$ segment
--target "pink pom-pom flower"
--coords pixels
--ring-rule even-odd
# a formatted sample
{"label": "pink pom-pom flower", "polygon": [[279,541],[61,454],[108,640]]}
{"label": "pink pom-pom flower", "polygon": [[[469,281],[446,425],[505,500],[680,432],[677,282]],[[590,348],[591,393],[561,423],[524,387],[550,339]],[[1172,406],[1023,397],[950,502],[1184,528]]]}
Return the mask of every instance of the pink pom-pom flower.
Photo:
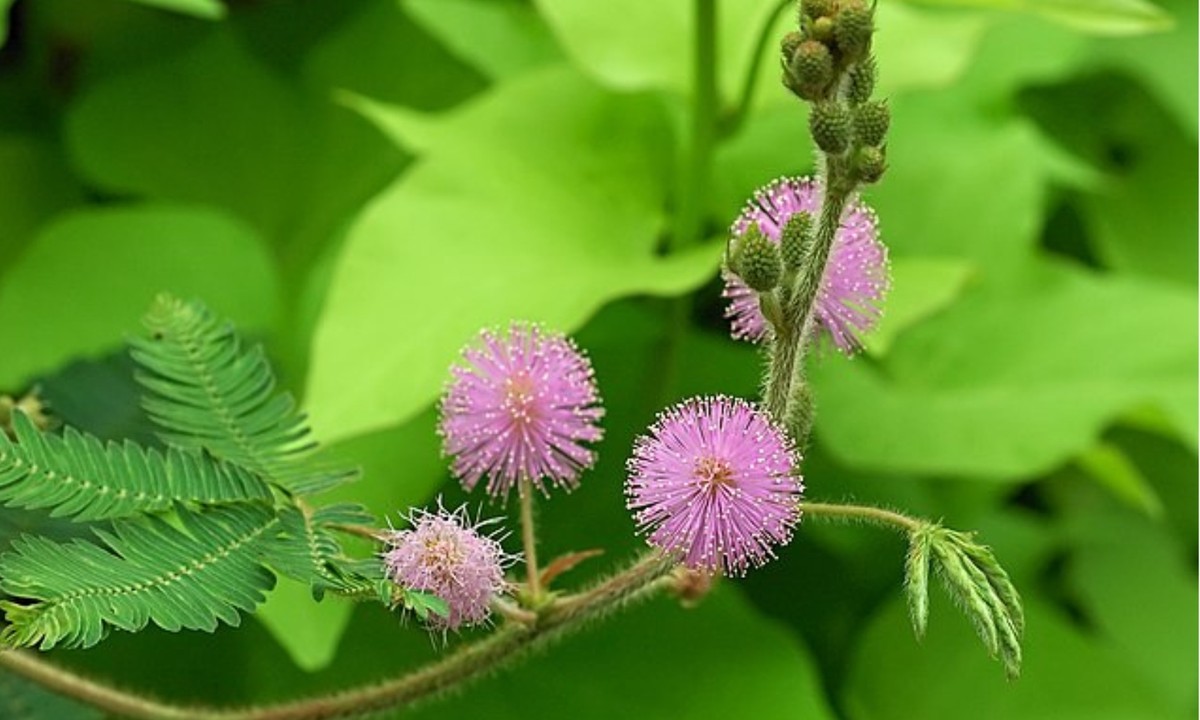
{"label": "pink pom-pom flower", "polygon": [[405,589],[434,595],[446,603],[446,616],[429,613],[428,622],[430,627],[447,630],[484,623],[489,619],[492,600],[507,590],[504,571],[516,558],[506,553],[495,536],[481,532],[498,520],[472,521],[465,506],[448,512],[440,505],[435,513],[413,508],[407,519],[410,527],[389,533],[385,538],[387,547],[383,554],[383,562],[388,578]]}
{"label": "pink pom-pom flower", "polygon": [[503,498],[522,478],[530,481],[544,493],[547,482],[569,490],[577,486],[580,472],[594,464],[596,455],[587,445],[603,438],[598,422],[603,413],[590,362],[567,337],[545,331],[535,325],[515,323],[505,333],[482,331],[478,342],[463,350],[460,363],[451,368],[452,378],[442,399],[440,429],[444,453],[453,458],[451,470],[469,492],[485,477],[488,495]]}
{"label": "pink pom-pom flower", "polygon": [[787,433],[773,423],[765,412],[742,400],[719,396],[693,399],[662,412],[647,433],[636,440],[627,470],[626,495],[640,533],[645,534],[650,544],[678,557],[685,566],[697,570],[737,575],[774,557],[774,546],[787,544],[800,515],[798,505],[804,487],[798,469],[800,457]]}
{"label": "pink pom-pom flower", "polygon": [[[880,306],[889,288],[887,249],[879,240],[876,215],[855,196],[846,206],[815,301],[815,320],[840,351],[849,354],[861,349],[860,337],[876,326],[881,314]],[[779,242],[783,228],[790,217],[799,212],[812,213],[816,222],[821,209],[822,189],[819,183],[809,178],[782,178],[759,190],[731,228],[733,234],[740,237],[753,222],[772,241]],[[767,337],[769,328],[761,312],[756,293],[731,272],[725,270],[723,277],[725,284],[723,295],[730,301],[725,314],[730,321],[733,338],[757,342]]]}

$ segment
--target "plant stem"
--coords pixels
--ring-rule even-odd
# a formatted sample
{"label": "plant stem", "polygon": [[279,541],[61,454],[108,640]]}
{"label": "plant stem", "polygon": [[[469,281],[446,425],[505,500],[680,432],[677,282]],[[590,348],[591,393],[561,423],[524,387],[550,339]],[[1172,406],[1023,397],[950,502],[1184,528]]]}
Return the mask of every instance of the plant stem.
{"label": "plant stem", "polygon": [[533,515],[534,491],[531,481],[527,478],[521,478],[518,488],[524,557],[527,574],[527,582],[530,599],[535,607],[540,603],[542,596],[542,589],[536,549],[537,544],[535,523]]}
{"label": "plant stem", "polygon": [[508,623],[487,637],[462,647],[446,657],[395,679],[315,698],[277,705],[228,709],[174,705],[112,688],[46,662],[32,653],[21,651],[0,651],[0,666],[35,682],[55,692],[119,716],[145,720],[328,720],[405,707],[479,678],[562,635],[664,588],[672,563],[653,552],[620,573],[615,574],[586,591],[551,604],[530,624]]}
{"label": "plant stem", "polygon": [[799,506],[801,511],[810,516],[859,522],[896,529],[909,534],[929,524],[926,521],[908,516],[897,512],[875,507],[849,504],[802,502]]}
{"label": "plant stem", "polygon": [[[803,359],[805,346],[810,336],[814,320],[816,299],[837,232],[840,226],[842,213],[853,188],[843,161],[836,158],[827,158],[823,181],[824,189],[821,211],[817,229],[803,266],[799,272],[795,287],[785,294],[782,323],[776,328],[770,354],[765,400],[768,412],[779,422],[786,422],[789,416],[789,406]],[[808,438],[795,437],[796,444],[803,446]]]}
{"label": "plant stem", "polygon": [[715,141],[719,99],[716,78],[716,0],[695,0],[696,35],[693,50],[694,68],[690,135],[679,187],[677,222],[670,246],[674,251],[695,243],[701,239],[707,207],[711,170],[711,158]]}
{"label": "plant stem", "polygon": [[723,134],[731,135],[740,130],[749,114],[761,69],[764,52],[772,37],[772,30],[784,10],[795,5],[795,0],[780,0],[770,13],[760,29],[750,57],[739,100],[735,110],[723,127]]}

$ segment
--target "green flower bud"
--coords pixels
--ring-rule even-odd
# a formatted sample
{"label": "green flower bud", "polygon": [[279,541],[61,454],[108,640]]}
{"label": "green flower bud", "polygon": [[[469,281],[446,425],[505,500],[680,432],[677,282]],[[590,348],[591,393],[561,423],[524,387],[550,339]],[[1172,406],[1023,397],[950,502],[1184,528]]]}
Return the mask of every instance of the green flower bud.
{"label": "green flower bud", "polygon": [[877,182],[882,176],[886,169],[886,153],[882,147],[859,147],[854,154],[853,163],[853,169],[855,177],[860,183],[869,184]]}
{"label": "green flower bud", "polygon": [[801,16],[806,16],[815,20],[820,17],[832,15],[835,8],[835,4],[834,0],[801,0],[800,6]]}
{"label": "green flower bud", "polygon": [[790,216],[783,228],[781,233],[780,248],[782,260],[785,268],[790,271],[796,271],[803,265],[811,237],[811,232],[814,222],[813,216],[806,212],[797,212]]}
{"label": "green flower bud", "polygon": [[811,25],[810,32],[813,39],[822,42],[831,42],[834,38],[834,22],[831,18],[823,16],[815,19]]}
{"label": "green flower bud", "polygon": [[780,45],[783,62],[785,66],[789,64],[797,49],[804,40],[803,36],[800,32],[792,31],[786,34],[782,39]]}
{"label": "green flower bud", "polygon": [[768,292],[778,286],[783,270],[782,262],[778,246],[763,234],[756,224],[752,224],[738,242],[734,255],[734,270],[750,288],[760,292]]}
{"label": "green flower bud", "polygon": [[849,144],[852,131],[852,118],[848,108],[836,102],[821,102],[813,105],[810,112],[809,121],[810,132],[815,142],[820,149],[830,154],[839,154],[845,151]]}
{"label": "green flower bud", "polygon": [[869,49],[874,28],[873,23],[873,12],[860,0],[849,0],[842,4],[835,17],[833,29],[838,48],[844,59],[852,61],[864,57]]}
{"label": "green flower bud", "polygon": [[865,102],[870,99],[875,89],[877,69],[874,57],[869,56],[853,66],[848,72],[847,91],[848,100],[856,104]]}
{"label": "green flower bud", "polygon": [[879,146],[885,138],[890,124],[890,112],[885,101],[870,101],[858,105],[853,112],[854,131],[856,140],[859,144],[866,146]]}
{"label": "green flower bud", "polygon": [[833,58],[827,47],[822,43],[810,40],[797,46],[787,69],[791,81],[787,86],[803,99],[811,101],[824,97],[834,77]]}

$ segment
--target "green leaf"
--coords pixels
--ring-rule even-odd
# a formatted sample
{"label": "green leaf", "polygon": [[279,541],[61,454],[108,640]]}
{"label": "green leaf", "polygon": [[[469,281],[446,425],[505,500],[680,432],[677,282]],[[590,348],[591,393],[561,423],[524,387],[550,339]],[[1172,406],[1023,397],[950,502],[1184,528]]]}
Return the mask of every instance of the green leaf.
{"label": "green leaf", "polygon": [[230,30],[223,29],[163,62],[148,64],[96,84],[72,105],[66,119],[66,142],[83,177],[111,192],[214,205],[235,212],[272,240],[293,226],[298,185],[302,188],[310,152],[300,152],[307,136],[301,120],[301,104],[291,90],[241,47]]}
{"label": "green leaf", "polygon": [[456,55],[489,77],[499,79],[513,76],[561,59],[562,55],[545,25],[530,6],[518,0],[406,0],[403,4],[407,11],[436,36]]}
{"label": "green leaf", "polygon": [[37,374],[51,371],[74,357],[104,353],[117,347],[125,333],[136,329],[136,319],[152,299],[163,290],[205,297],[214,307],[237,318],[247,328],[259,328],[273,321],[278,304],[273,263],[258,238],[244,225],[213,211],[149,205],[73,212],[48,226],[0,279],[0,328],[21,342],[8,342],[0,356],[0,387],[19,387]]}
{"label": "green leaf", "polygon": [[343,634],[350,621],[355,606],[355,602],[336,596],[331,596],[318,603],[313,601],[312,585],[308,582],[298,582],[286,577],[280,577],[278,583],[255,613],[254,618],[262,623],[300,669],[308,673],[315,672],[325,668],[334,660]]}
{"label": "green leaf", "polygon": [[255,500],[270,500],[268,487],[251,473],[195,453],[172,448],[164,452],[143,449],[132,442],[105,444],[68,426],[60,436],[40,432],[22,412],[13,416],[16,443],[0,431],[0,500],[9,506],[38,509],[50,507],[52,517],[66,516],[78,521],[113,519],[167,511],[176,503],[219,504]]}
{"label": "green leaf", "polygon": [[[57,212],[74,204],[81,199],[81,192],[59,152],[49,143],[36,138],[13,135],[0,135],[0,183],[17,191],[0,195],[0,227],[4,227],[4,242],[0,243],[0,267],[7,267],[42,224]],[[8,12],[0,0],[0,23]],[[3,36],[0,25],[0,43]]]}
{"label": "green leaf", "polygon": [[218,0],[127,0],[139,4],[206,19],[216,20],[224,18],[226,14],[226,7]]}
{"label": "green leaf", "polygon": [[9,597],[0,604],[8,622],[0,633],[0,641],[14,646],[65,647],[89,647],[99,642],[111,628],[136,632],[151,622],[172,633],[184,629],[214,631],[220,622],[236,626],[240,621],[239,612],[251,612],[274,582],[274,576],[260,564],[260,547],[265,537],[277,527],[277,520],[265,507],[243,504],[198,513],[178,508],[182,531],[155,516],[113,523],[111,531],[95,530],[103,546],[81,541],[58,543],[28,534],[14,542],[12,551],[0,555],[0,589]]}
{"label": "green leaf", "polygon": [[1173,26],[1171,15],[1147,0],[914,0],[922,4],[937,6],[956,6],[1029,12],[1078,30],[1099,35],[1133,35],[1160,32]]}
{"label": "green leaf", "polygon": [[340,439],[401,422],[414,415],[435,397],[458,350],[484,327],[517,319],[537,320],[559,330],[573,330],[608,299],[636,293],[675,294],[688,290],[714,273],[722,247],[719,243],[660,258],[654,250],[663,225],[665,153],[672,143],[660,107],[648,97],[617,97],[598,89],[570,70],[556,69],[523,76],[438,121],[358,100],[351,102],[378,120],[423,158],[407,175],[376,199],[352,228],[315,335],[307,398],[315,422],[324,438]]}
{"label": "green leaf", "polygon": [[1193,334],[1180,329],[1194,327],[1197,301],[1189,292],[1117,279],[1100,279],[1078,271],[1042,265],[1019,292],[980,289],[944,313],[910,330],[897,342],[880,371],[863,364],[832,359],[811,368],[821,409],[816,428],[823,443],[846,463],[865,468],[1014,479],[1050,469],[1092,445],[1101,429],[1120,414],[1148,402],[1166,411],[1182,440],[1195,441],[1196,348]]}
{"label": "green leaf", "polygon": [[902,257],[891,263],[891,288],[886,299],[885,310],[878,326],[864,338],[865,347],[873,355],[885,355],[897,337],[908,328],[943,310],[954,302],[964,290],[973,272],[972,265],[962,261],[950,259]]}
{"label": "green leaf", "polygon": [[7,39],[8,23],[8,15],[11,7],[16,0],[0,0],[0,47],[2,47]]}
{"label": "green leaf", "polygon": [[348,595],[369,596],[374,593],[375,583],[381,573],[380,564],[376,558],[371,564],[377,569],[368,575],[360,572],[365,563],[349,559],[333,527],[340,525],[358,525],[370,527],[375,521],[361,506],[345,503],[315,509],[288,507],[281,510],[279,515],[280,531],[268,541],[264,551],[271,566],[281,573],[309,585],[312,599],[321,601],[326,590]]}
{"label": "green leaf", "polygon": [[449,613],[449,608],[445,600],[426,592],[404,589],[402,602],[405,608],[412,611],[422,620],[426,620],[432,614],[442,617],[447,617]]}
{"label": "green leaf", "polygon": [[352,472],[327,466],[311,457],[316,444],[289,394],[276,392],[275,379],[261,345],[245,349],[232,324],[218,318],[200,303],[188,303],[163,294],[145,318],[151,337],[131,339],[132,356],[143,369],[136,377],[148,393],[142,404],[154,422],[163,429],[162,436],[168,443],[185,448],[202,449],[253,472],[298,494],[324,491],[352,477]]}
{"label": "green leaf", "polygon": [[[1021,720],[1075,717],[1099,720],[1147,720],[1171,717],[1168,709],[1145,683],[1132,674],[1128,662],[1093,637],[1071,626],[1057,611],[1040,602],[1030,602],[1025,665],[1020,681],[1007,682],[978,648],[965,623],[932,623],[923,642],[913,643],[903,604],[893,601],[866,628],[848,673],[842,702],[851,720],[947,720],[968,717],[984,720]],[[946,602],[935,595],[932,615],[950,614]]]}
{"label": "green leaf", "polygon": [[100,711],[74,702],[41,687],[33,682],[4,670],[0,670],[0,715],[7,720],[101,720],[102,716]]}
{"label": "green leaf", "polygon": [[1077,460],[1078,464],[1100,483],[1121,500],[1153,517],[1160,517],[1163,512],[1162,502],[1152,486],[1133,462],[1117,445],[1101,441],[1081,453]]}
{"label": "green leaf", "polygon": [[[1197,658],[1194,640],[1197,634],[1197,582],[1190,556],[1195,536],[1182,544],[1173,541],[1160,526],[1130,512],[1099,512],[1078,517],[1071,534],[1079,539],[1066,575],[1089,619],[1095,623],[1097,630],[1148,686],[1155,687],[1181,718],[1195,714],[1197,689]],[[1173,479],[1194,483],[1194,477]]]}

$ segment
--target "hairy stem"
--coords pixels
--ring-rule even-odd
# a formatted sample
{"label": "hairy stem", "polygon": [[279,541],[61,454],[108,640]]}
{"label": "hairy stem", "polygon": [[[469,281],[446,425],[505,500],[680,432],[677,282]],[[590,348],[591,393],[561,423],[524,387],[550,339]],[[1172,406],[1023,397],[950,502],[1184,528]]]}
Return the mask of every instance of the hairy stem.
{"label": "hairy stem", "polygon": [[[805,345],[810,337],[815,315],[817,295],[841,221],[841,216],[854,185],[842,160],[827,157],[823,182],[824,190],[818,226],[794,288],[785,288],[782,322],[775,329],[769,357],[769,370],[764,395],[768,412],[779,422],[786,422],[790,414],[789,407],[801,370]],[[806,442],[807,438],[795,437],[795,441],[802,447]]]}
{"label": "hairy stem", "polygon": [[541,601],[542,589],[536,549],[537,544],[535,523],[533,515],[534,491],[531,481],[527,478],[522,478],[519,483],[518,493],[519,497],[524,559],[527,572],[527,582],[530,598],[535,606]]}
{"label": "hairy stem", "polygon": [[899,530],[906,533],[910,533],[927,526],[929,522],[893,511],[870,506],[834,503],[801,502],[798,507],[806,516],[862,523]]}
{"label": "hairy stem", "polygon": [[321,720],[350,717],[391,709],[403,708],[484,676],[561,636],[651,594],[665,586],[673,563],[652,552],[630,567],[583,592],[548,605],[531,623],[508,623],[486,638],[466,645],[442,659],[394,679],[325,696],[276,705],[228,709],[175,705],[119,690],[59,668],[26,651],[0,651],[0,666],[35,682],[55,692],[119,716],[145,720]]}

